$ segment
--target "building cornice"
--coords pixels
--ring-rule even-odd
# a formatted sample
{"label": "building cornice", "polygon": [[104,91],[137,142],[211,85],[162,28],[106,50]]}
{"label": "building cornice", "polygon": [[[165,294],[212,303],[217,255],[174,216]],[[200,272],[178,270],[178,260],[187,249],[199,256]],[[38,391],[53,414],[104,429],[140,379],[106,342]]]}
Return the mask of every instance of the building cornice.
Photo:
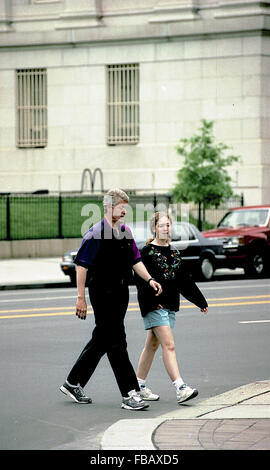
{"label": "building cornice", "polygon": [[[88,0],[88,9],[84,9],[85,3],[77,3],[73,9],[74,2],[66,0],[65,9],[55,14],[54,20],[52,10],[45,12],[43,9],[43,15],[32,17],[31,21],[52,21],[54,27],[49,30],[44,29],[27,31],[16,31],[16,21],[11,22],[11,13],[6,6],[5,16],[0,17],[0,48],[63,46],[88,44],[154,41],[171,41],[189,38],[201,40],[201,38],[234,35],[267,34],[270,30],[270,0],[261,2],[253,0],[239,1],[234,2],[221,0],[211,4],[204,3],[202,9],[202,3],[197,0],[188,0],[182,3],[174,0],[162,0],[146,13],[144,8],[145,17],[141,17],[140,22],[129,24],[122,21],[110,23],[108,19],[110,12],[102,12],[102,8],[97,8],[98,3],[94,0]],[[15,20],[22,21],[28,21],[27,16]],[[119,16],[124,13],[119,10]]]}

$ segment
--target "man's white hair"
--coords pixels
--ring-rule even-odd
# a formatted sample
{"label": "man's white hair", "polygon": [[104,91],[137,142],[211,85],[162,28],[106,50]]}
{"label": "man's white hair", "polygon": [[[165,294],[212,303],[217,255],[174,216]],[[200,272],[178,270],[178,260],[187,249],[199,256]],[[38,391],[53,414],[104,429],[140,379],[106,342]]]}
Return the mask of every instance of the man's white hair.
{"label": "man's white hair", "polygon": [[123,191],[120,189],[116,188],[114,189],[110,189],[104,196],[103,201],[103,205],[106,212],[107,208],[108,207],[112,207],[116,206],[121,201],[129,202],[129,198],[127,194]]}

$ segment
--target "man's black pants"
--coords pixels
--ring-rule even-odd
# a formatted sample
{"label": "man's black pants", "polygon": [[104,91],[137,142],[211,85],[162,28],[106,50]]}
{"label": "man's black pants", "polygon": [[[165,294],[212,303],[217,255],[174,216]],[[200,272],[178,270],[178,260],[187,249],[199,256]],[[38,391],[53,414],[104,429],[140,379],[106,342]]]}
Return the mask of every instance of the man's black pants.
{"label": "man's black pants", "polygon": [[93,308],[96,326],[93,331],[91,340],[84,348],[69,374],[67,378],[68,382],[73,385],[80,384],[83,388],[89,380],[96,368],[102,356],[106,353],[114,373],[121,395],[126,397],[131,389],[139,390],[137,378],[134,370],[128,355],[124,319],[128,307],[129,295],[128,286],[119,285],[113,288],[89,287],[89,296]]}

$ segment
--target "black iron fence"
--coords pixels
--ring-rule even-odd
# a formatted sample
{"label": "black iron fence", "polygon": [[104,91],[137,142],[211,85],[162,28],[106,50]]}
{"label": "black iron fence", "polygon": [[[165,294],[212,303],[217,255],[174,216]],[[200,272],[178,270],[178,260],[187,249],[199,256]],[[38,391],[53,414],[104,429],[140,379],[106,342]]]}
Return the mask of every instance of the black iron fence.
{"label": "black iron fence", "polygon": [[[102,194],[98,195],[75,193],[53,193],[45,194],[13,193],[11,194],[0,194],[0,240],[50,239],[65,238],[79,238],[88,230],[91,225],[99,220],[103,215]],[[127,214],[127,221],[146,220],[150,210],[158,205],[176,208],[177,219],[181,219],[181,210],[180,205],[176,207],[169,194],[152,194],[140,195],[130,194],[129,207],[131,212]],[[202,219],[202,229],[206,229],[216,225],[227,210],[231,207],[243,205],[243,197],[239,196],[231,199],[218,209],[211,209],[204,211]],[[189,221],[199,226],[197,205],[188,204]]]}
{"label": "black iron fence", "polygon": [[[98,221],[103,214],[103,208],[102,203],[103,195],[98,195],[75,193],[54,193],[44,194],[14,193],[12,194],[0,194],[0,240],[50,239],[53,238],[80,238],[85,231],[94,223]],[[168,206],[170,202],[170,196],[165,194],[161,195],[152,194],[150,195],[130,195],[129,205],[132,212],[129,217],[133,219],[144,220],[144,213],[143,208],[147,203],[155,207],[159,202]]]}

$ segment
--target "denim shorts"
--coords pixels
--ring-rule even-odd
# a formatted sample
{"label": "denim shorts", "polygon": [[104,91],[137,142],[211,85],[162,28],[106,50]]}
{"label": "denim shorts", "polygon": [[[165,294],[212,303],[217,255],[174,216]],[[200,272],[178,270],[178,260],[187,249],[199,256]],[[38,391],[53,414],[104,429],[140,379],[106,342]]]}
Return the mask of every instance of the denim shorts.
{"label": "denim shorts", "polygon": [[164,308],[161,309],[155,310],[148,313],[143,317],[144,325],[145,330],[151,329],[151,328],[159,326],[169,326],[173,329],[175,322],[175,312]]}

